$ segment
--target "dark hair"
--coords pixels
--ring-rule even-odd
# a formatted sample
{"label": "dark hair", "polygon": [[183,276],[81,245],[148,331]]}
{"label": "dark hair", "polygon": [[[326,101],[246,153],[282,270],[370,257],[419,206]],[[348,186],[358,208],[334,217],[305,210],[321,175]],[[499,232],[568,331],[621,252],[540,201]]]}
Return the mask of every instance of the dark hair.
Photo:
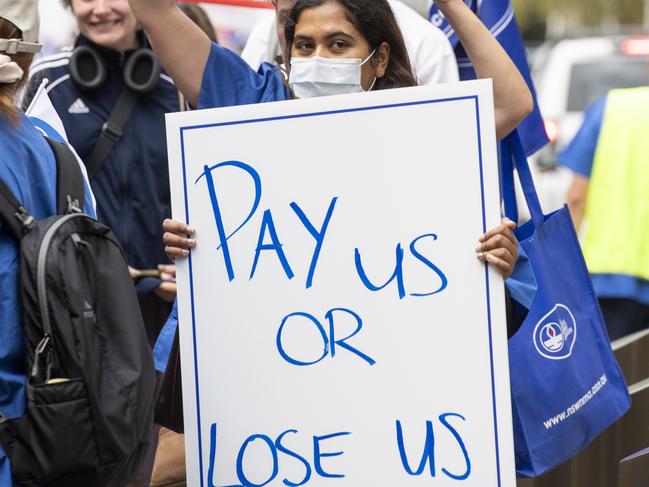
{"label": "dark hair", "polygon": [[179,3],[178,6],[192,21],[202,29],[213,42],[218,43],[217,36],[213,25],[204,9],[199,6],[200,5],[189,3]]}
{"label": "dark hair", "polygon": [[294,39],[296,26],[302,13],[308,9],[317,7],[327,3],[337,3],[345,8],[347,18],[358,30],[369,44],[371,50],[377,49],[384,41],[390,46],[390,57],[385,75],[376,81],[375,90],[413,86],[417,84],[411,66],[403,37],[390,6],[386,0],[298,0],[292,10],[285,28],[285,32],[289,53]]}
{"label": "dark hair", "polygon": [[[22,53],[10,54],[0,51],[0,54],[8,55],[24,72],[22,79],[14,83],[0,83],[0,117],[6,118],[12,125],[17,126],[19,122],[19,117],[15,102],[17,90],[21,88],[27,80],[29,68],[35,54],[29,53]],[[0,38],[5,39],[22,39],[22,32],[12,23],[4,18],[0,18]]]}

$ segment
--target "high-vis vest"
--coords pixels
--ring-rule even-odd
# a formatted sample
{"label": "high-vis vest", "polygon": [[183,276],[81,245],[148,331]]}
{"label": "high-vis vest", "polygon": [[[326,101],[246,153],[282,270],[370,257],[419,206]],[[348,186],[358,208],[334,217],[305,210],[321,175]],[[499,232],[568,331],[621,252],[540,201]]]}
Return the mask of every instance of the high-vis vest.
{"label": "high-vis vest", "polygon": [[608,94],[604,118],[599,137],[588,193],[586,208],[588,227],[584,242],[583,251],[590,272],[597,274],[622,274],[649,280],[649,87],[614,90]]}

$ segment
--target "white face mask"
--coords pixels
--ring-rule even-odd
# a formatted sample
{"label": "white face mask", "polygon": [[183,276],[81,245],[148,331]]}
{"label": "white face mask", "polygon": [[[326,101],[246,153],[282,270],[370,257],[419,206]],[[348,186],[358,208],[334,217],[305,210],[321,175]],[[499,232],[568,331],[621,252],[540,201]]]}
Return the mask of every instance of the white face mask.
{"label": "white face mask", "polygon": [[[364,60],[358,59],[328,58],[316,56],[310,57],[295,57],[291,59],[291,68],[289,78],[289,85],[297,98],[305,98],[362,92],[364,90],[361,84],[361,67],[374,55],[375,50]],[[376,77],[369,90],[370,91],[376,82]]]}

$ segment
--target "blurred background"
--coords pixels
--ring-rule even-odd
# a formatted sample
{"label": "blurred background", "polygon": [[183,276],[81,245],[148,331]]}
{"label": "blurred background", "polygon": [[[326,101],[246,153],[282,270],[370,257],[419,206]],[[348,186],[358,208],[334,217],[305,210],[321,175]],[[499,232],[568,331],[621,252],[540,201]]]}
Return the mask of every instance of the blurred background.
{"label": "blurred background", "polygon": [[[205,3],[201,5],[207,12],[215,26],[220,43],[238,52],[242,49],[252,28],[256,22],[267,16],[272,16],[273,12],[268,8],[264,8],[266,2],[253,0],[240,2],[235,0],[218,5]],[[40,0],[41,28],[41,38],[45,45],[41,55],[48,55],[62,47],[71,45],[76,35],[74,19],[68,9],[64,8],[59,0]],[[258,8],[237,6],[237,4],[261,4]],[[235,5],[226,5],[225,3],[230,3]]]}

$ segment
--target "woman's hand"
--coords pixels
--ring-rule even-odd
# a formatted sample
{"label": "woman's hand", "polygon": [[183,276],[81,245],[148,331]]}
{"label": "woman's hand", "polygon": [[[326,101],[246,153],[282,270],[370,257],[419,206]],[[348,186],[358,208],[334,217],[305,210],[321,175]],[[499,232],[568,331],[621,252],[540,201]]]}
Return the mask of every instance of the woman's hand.
{"label": "woman's hand", "polygon": [[518,242],[513,232],[516,227],[514,222],[506,218],[504,218],[499,226],[491,230],[480,237],[478,246],[476,250],[478,260],[482,262],[487,262],[497,269],[506,280],[513,272],[518,256]]}
{"label": "woman's hand", "polygon": [[165,245],[165,251],[168,257],[173,260],[177,257],[185,257],[189,255],[189,250],[195,247],[197,241],[193,237],[196,229],[181,222],[169,219],[165,219],[163,223],[163,241]]}
{"label": "woman's hand", "polygon": [[176,298],[177,291],[176,278],[176,270],[175,265],[160,265],[159,267],[161,283],[154,291],[159,298],[167,302],[172,303]]}
{"label": "woman's hand", "polygon": [[177,288],[176,282],[172,281],[164,281],[153,291],[157,296],[164,301],[169,303],[173,303],[176,298]]}
{"label": "woman's hand", "polygon": [[176,282],[176,269],[175,265],[158,265],[158,269],[160,273],[160,279],[164,282]]}

